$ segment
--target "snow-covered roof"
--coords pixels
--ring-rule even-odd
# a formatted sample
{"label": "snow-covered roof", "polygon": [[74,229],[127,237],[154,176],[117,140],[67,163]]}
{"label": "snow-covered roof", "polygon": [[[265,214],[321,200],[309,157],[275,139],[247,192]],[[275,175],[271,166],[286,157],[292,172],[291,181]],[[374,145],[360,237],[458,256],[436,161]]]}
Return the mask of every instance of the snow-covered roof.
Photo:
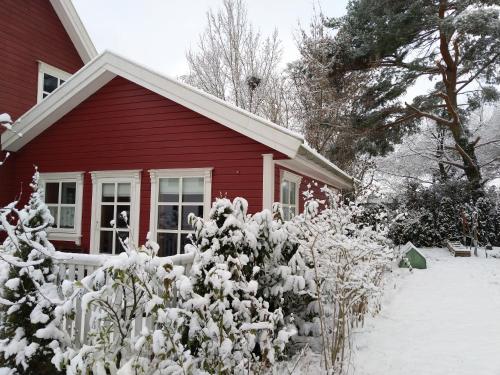
{"label": "snow-covered roof", "polygon": [[87,63],[97,56],[97,52],[88,34],[71,1],[72,0],[50,0],[50,2],[60,20],[74,45],[83,62]]}
{"label": "snow-covered roof", "polygon": [[406,243],[403,248],[402,254],[406,254],[409,251],[413,249],[414,250],[421,256],[425,259],[425,257],[423,253],[410,241]]}
{"label": "snow-covered roof", "polygon": [[8,151],[18,151],[24,146],[78,105],[117,76],[122,77],[207,117],[277,151],[291,158],[288,165],[284,165],[328,184],[345,189],[353,189],[353,178],[307,145],[302,135],[289,130],[184,83],[154,71],[114,53],[106,51],[93,59],[50,95],[19,118],[14,124],[17,133],[23,133],[22,138],[11,132],[4,132],[1,137],[2,149]]}

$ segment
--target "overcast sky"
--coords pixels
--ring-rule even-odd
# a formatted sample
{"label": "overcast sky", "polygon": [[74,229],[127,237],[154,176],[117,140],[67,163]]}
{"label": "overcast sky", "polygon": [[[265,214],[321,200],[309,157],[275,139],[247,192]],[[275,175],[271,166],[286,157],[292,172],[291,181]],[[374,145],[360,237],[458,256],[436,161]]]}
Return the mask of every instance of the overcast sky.
{"label": "overcast sky", "polygon": [[[218,9],[223,0],[72,0],[96,47],[99,52],[109,49],[155,69],[161,72],[174,77],[187,73],[185,52],[188,48],[196,46],[199,35],[206,25],[206,13],[209,8]],[[306,27],[313,16],[313,6],[319,3],[315,0],[247,0],[248,17],[252,24],[265,35],[269,35],[276,27],[282,41],[283,55],[283,64],[296,58],[298,54],[294,38],[299,22]],[[348,0],[318,0],[323,12],[326,16],[340,16],[344,14]]]}

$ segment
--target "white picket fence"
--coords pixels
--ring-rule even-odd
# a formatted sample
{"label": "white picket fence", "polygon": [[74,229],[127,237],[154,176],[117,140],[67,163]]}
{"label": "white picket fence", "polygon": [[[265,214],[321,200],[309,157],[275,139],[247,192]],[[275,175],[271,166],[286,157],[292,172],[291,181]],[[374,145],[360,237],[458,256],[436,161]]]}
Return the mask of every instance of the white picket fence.
{"label": "white picket fence", "polygon": [[[72,281],[78,281],[89,275],[99,268],[111,256],[101,255],[77,254],[58,252],[56,257],[56,261],[59,265],[59,281],[67,280]],[[91,311],[83,311],[80,297],[76,302],[76,312],[73,319],[65,319],[66,330],[71,337],[75,346],[79,347],[87,343],[87,339],[90,326],[90,317]],[[132,336],[139,334],[145,326],[152,329],[153,323],[149,318],[144,316],[144,311],[140,310],[132,323],[133,327],[131,331]],[[174,265],[183,266],[186,274],[192,265],[194,254],[179,254],[174,256],[164,258],[166,263],[169,258]],[[116,294],[115,303],[121,303],[122,296]]]}

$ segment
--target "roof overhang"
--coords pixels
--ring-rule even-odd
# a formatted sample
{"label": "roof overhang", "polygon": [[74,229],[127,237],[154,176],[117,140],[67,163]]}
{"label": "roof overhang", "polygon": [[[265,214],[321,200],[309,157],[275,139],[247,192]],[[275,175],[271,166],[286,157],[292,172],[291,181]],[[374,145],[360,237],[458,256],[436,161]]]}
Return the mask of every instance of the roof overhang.
{"label": "roof overhang", "polygon": [[97,56],[97,52],[78,14],[71,1],[72,0],[49,0],[52,6],[64,27],[75,47],[83,62],[87,63]]}
{"label": "roof overhang", "polygon": [[119,76],[156,93],[277,151],[288,157],[292,160],[279,160],[286,166],[331,185],[345,189],[352,189],[352,178],[329,161],[305,144],[302,136],[202,91],[151,70],[111,52],[104,52],[82,68],[64,84],[18,119],[13,125],[16,132],[4,132],[1,136],[1,145],[3,150],[16,152],[113,79]]}
{"label": "roof overhang", "polygon": [[354,186],[354,179],[332,163],[312,149],[305,145],[301,145],[298,153],[296,157],[292,159],[276,160],[276,164],[280,165],[297,172],[301,173],[327,185],[347,191],[353,190]]}

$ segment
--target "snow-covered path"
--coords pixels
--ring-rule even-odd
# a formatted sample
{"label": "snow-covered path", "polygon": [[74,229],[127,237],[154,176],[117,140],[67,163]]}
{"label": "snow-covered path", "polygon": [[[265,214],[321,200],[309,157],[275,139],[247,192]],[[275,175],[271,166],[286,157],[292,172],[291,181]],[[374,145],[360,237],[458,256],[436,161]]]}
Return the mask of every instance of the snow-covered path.
{"label": "snow-covered path", "polygon": [[[470,258],[452,258],[445,249],[422,249],[427,259],[428,270],[414,270],[411,274],[403,268],[396,271],[399,275],[389,284],[381,313],[366,324],[355,337],[355,352],[352,362],[354,363],[353,374],[360,375],[500,375],[500,259]],[[395,290],[390,287],[396,283]]]}

